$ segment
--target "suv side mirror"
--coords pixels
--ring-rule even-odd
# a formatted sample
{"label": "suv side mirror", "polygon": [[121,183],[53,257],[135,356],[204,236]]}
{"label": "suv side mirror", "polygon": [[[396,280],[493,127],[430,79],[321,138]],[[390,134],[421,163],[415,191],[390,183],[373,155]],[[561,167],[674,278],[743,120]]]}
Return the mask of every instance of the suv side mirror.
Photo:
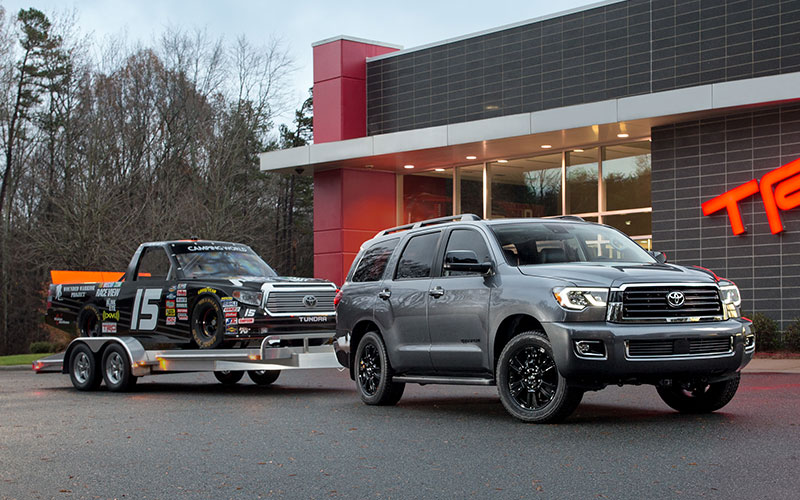
{"label": "suv side mirror", "polygon": [[490,272],[492,268],[492,262],[486,262],[480,263],[475,252],[470,250],[456,250],[447,252],[442,269],[449,271],[472,272],[486,274]]}
{"label": "suv side mirror", "polygon": [[656,259],[657,262],[662,264],[667,262],[667,256],[665,253],[658,251],[648,251],[648,252],[652,257]]}

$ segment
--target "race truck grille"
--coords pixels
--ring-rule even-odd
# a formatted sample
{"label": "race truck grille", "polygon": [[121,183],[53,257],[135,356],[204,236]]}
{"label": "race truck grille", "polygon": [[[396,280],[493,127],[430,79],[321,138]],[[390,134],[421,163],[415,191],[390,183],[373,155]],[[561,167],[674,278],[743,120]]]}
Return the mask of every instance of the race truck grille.
{"label": "race truck grille", "polygon": [[271,313],[282,314],[326,314],[334,312],[334,299],[336,292],[335,290],[328,288],[324,290],[318,290],[271,291],[268,296],[266,306],[267,310]]}
{"label": "race truck grille", "polygon": [[684,356],[699,356],[721,354],[728,354],[733,352],[733,337],[729,336],[697,339],[669,339],[647,340],[631,340],[626,342],[626,357],[631,358],[642,358]]}
{"label": "race truck grille", "polygon": [[723,316],[723,311],[718,289],[713,286],[633,286],[626,289],[622,292],[622,321],[661,321],[665,322],[684,321],[700,321],[721,320]]}

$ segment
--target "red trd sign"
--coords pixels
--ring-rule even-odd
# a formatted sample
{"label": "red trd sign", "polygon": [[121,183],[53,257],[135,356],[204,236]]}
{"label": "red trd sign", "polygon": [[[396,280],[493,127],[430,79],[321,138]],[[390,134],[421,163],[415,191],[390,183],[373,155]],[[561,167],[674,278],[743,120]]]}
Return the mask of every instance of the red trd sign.
{"label": "red trd sign", "polygon": [[786,211],[800,206],[800,174],[800,158],[763,175],[760,181],[753,179],[714,198],[702,204],[703,215],[707,216],[726,208],[727,210],[732,230],[736,236],[746,231],[744,226],[738,203],[760,191],[771,232],[777,234],[784,230],[783,224],[780,217],[779,210]]}

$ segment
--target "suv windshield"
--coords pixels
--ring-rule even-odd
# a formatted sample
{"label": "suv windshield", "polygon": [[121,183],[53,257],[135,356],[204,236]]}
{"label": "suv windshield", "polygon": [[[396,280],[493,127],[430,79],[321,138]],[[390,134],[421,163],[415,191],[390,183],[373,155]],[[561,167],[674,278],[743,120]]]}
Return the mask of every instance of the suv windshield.
{"label": "suv windshield", "polygon": [[173,250],[185,279],[244,277],[248,276],[257,277],[270,277],[278,275],[260,257],[247,247],[243,246],[219,247],[210,246],[206,249],[199,246],[184,248],[173,245]]}
{"label": "suv windshield", "polygon": [[641,247],[622,233],[610,227],[594,224],[562,224],[555,222],[530,222],[492,225],[491,228],[498,240],[508,263],[514,266],[557,263],[592,262],[600,262],[617,264],[630,263],[656,263],[654,259]]}

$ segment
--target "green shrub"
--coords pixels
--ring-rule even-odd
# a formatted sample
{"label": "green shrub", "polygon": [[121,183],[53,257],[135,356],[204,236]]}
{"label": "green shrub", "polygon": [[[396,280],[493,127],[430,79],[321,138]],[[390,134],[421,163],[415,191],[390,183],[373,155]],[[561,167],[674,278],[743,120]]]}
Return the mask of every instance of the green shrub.
{"label": "green shrub", "polygon": [[784,332],[784,345],[788,350],[796,352],[800,352],[800,318],[793,321],[787,328]]}
{"label": "green shrub", "polygon": [[749,316],[752,321],[752,329],[756,336],[756,347],[759,351],[768,352],[779,350],[783,347],[783,344],[777,322],[762,313],[756,313]]}
{"label": "green shrub", "polygon": [[57,346],[50,342],[46,341],[37,341],[31,343],[29,349],[32,354],[52,353],[57,351]]}

